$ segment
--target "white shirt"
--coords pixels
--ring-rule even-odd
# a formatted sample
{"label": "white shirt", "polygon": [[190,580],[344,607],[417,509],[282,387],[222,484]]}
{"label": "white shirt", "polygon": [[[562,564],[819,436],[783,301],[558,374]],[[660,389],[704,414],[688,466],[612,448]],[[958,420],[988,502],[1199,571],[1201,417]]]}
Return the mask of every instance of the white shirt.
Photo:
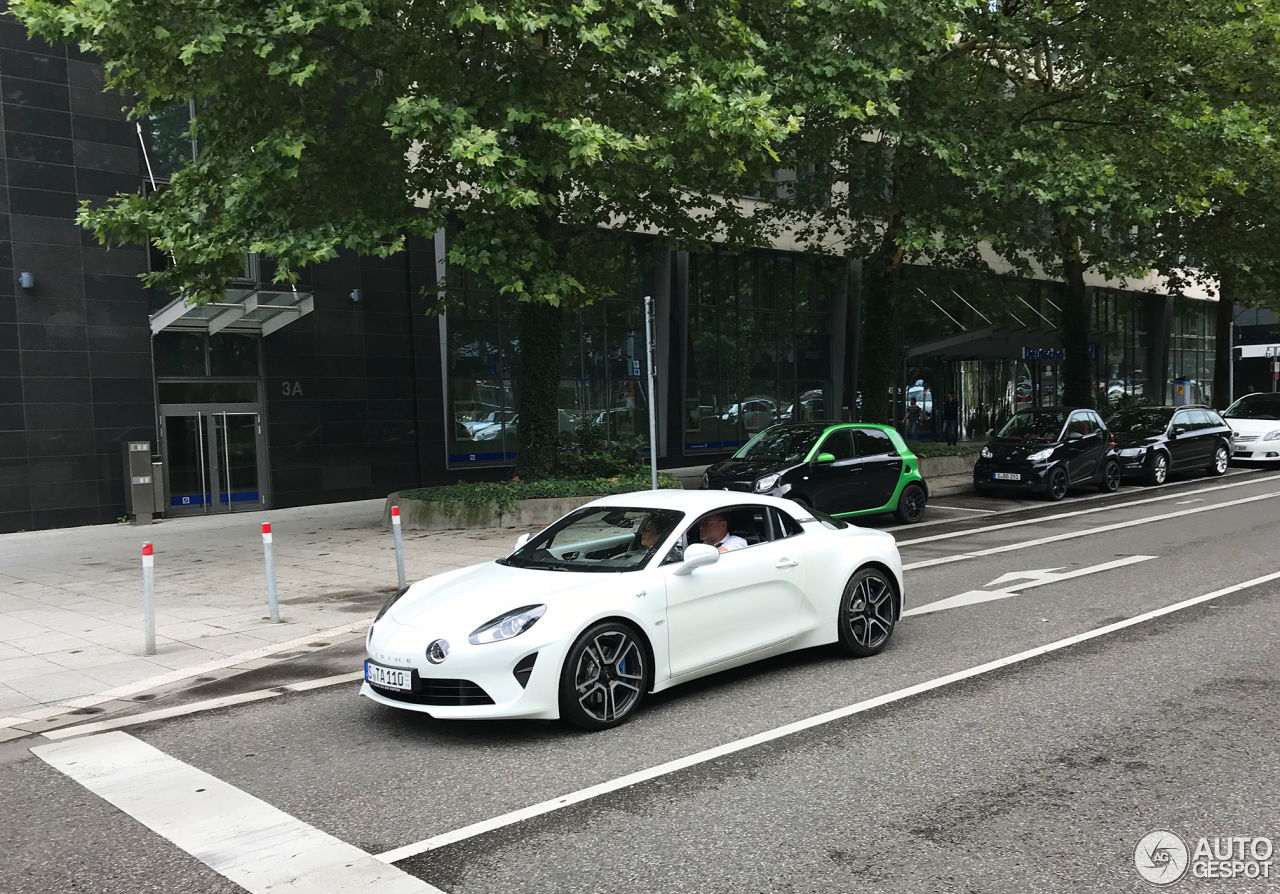
{"label": "white shirt", "polygon": [[743,548],[748,545],[745,539],[737,535],[727,534],[719,543],[715,544],[716,548],[721,552],[731,551]]}

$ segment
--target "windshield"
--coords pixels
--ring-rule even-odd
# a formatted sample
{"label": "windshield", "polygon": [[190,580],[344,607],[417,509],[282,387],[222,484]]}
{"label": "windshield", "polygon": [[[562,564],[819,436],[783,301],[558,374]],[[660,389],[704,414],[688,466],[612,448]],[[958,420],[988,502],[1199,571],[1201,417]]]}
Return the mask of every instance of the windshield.
{"label": "windshield", "polygon": [[1015,414],[999,432],[998,437],[1005,438],[1052,441],[1058,441],[1068,415],[1064,410],[1060,412],[1023,412]]}
{"label": "windshield", "polygon": [[1248,395],[1235,402],[1222,415],[1226,418],[1234,418],[1268,420],[1280,420],[1280,394],[1270,394],[1268,395]]}
{"label": "windshield", "polygon": [[1108,430],[1114,434],[1128,434],[1146,436],[1162,434],[1167,427],[1173,411],[1169,409],[1150,408],[1125,411],[1115,414],[1107,423]]}
{"label": "windshield", "polygon": [[767,429],[761,432],[734,455],[734,459],[746,459],[754,461],[764,461],[798,463],[804,460],[824,430],[825,425],[788,427],[780,426]]}
{"label": "windshield", "polygon": [[615,572],[636,570],[642,567],[680,523],[684,514],[673,510],[614,507],[599,507],[573,513],[538,534],[500,563],[516,567],[542,569],[554,571]]}

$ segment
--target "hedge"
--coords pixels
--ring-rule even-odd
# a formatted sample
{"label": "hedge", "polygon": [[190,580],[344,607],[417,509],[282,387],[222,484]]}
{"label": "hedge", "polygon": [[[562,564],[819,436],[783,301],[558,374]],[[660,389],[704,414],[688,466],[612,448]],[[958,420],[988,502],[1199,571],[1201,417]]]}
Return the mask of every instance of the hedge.
{"label": "hedge", "polygon": [[970,448],[960,445],[953,446],[937,441],[908,440],[906,443],[909,450],[919,457],[965,456],[976,452]]}
{"label": "hedge", "polygon": [[[436,502],[447,508],[452,505],[477,505],[493,503],[499,513],[512,513],[517,500],[591,496],[604,496],[650,489],[651,481],[649,475],[585,479],[550,479],[531,481],[475,482],[400,491],[402,498]],[[659,473],[659,488],[679,490],[683,486],[678,479],[667,473]]]}

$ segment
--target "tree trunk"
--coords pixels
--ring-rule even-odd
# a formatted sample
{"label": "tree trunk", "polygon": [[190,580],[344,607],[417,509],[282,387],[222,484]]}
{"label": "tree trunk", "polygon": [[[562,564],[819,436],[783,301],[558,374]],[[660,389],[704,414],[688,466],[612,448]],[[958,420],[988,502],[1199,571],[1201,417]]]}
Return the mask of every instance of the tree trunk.
{"label": "tree trunk", "polygon": [[1061,323],[1064,358],[1062,366],[1063,405],[1091,408],[1095,406],[1089,346],[1089,336],[1092,312],[1092,296],[1085,283],[1086,266],[1081,256],[1079,239],[1064,227],[1059,226],[1059,233],[1063,248],[1063,265],[1066,284]]}
{"label": "tree trunk", "polygon": [[1219,292],[1216,319],[1216,342],[1213,393],[1213,406],[1220,410],[1229,406],[1233,399],[1231,370],[1234,358],[1231,341],[1235,305],[1234,294],[1227,275],[1219,274]]}
{"label": "tree trunk", "polygon": [[898,358],[896,349],[896,309],[893,302],[893,287],[899,265],[894,254],[887,254],[882,250],[864,261],[862,287],[863,323],[864,329],[860,379],[859,383],[863,400],[861,421],[891,425],[895,423],[891,395],[898,382]]}
{"label": "tree trunk", "polygon": [[516,474],[523,479],[530,480],[550,477],[555,473],[560,450],[558,400],[561,347],[562,313],[560,308],[541,301],[533,301],[520,304],[520,359],[517,378],[518,446]]}

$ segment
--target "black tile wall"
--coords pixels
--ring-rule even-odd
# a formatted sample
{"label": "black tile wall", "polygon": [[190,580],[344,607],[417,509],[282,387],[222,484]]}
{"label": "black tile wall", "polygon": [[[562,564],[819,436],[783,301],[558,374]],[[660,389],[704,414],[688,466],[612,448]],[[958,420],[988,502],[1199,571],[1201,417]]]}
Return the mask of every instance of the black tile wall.
{"label": "black tile wall", "polygon": [[[0,369],[0,531],[110,522],[125,514],[121,442],[133,439],[155,440],[146,295],[136,276],[146,269],[141,251],[104,251],[74,221],[80,200],[138,190],[140,183],[136,133],[122,112],[123,97],[102,93],[101,68],[74,50],[27,39],[23,28],[7,16],[0,16],[0,117],[5,157],[0,163]],[[24,271],[34,275],[34,287],[24,290],[17,280]]]}

